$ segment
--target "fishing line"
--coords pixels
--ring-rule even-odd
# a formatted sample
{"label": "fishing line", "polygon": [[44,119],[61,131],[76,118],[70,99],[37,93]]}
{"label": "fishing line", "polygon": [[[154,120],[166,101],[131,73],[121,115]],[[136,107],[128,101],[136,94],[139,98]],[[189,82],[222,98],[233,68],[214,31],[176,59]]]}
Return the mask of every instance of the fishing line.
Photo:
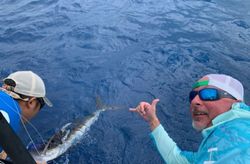
{"label": "fishing line", "polygon": [[[38,150],[33,140],[26,127],[22,119],[22,118],[27,122],[28,122],[29,126],[30,124],[31,126],[39,136],[43,143],[44,145],[45,143],[43,137],[41,135],[32,123],[28,121],[28,118],[27,120],[24,116],[23,118],[20,113],[19,113],[7,103],[0,97],[0,100],[6,105],[14,112],[18,115],[21,121],[26,133],[31,141],[31,142],[33,145],[38,154],[40,154],[38,151]],[[17,104],[16,103],[14,99],[12,99],[13,103],[14,103],[17,110],[18,110]]]}
{"label": "fishing line", "polygon": [[[45,141],[42,136],[38,131],[36,127],[29,121],[24,117],[22,117],[20,113],[19,113],[7,103],[0,97],[0,100],[6,105],[13,111],[18,115],[21,121],[26,133],[28,136],[30,140],[30,142],[34,147],[36,152],[40,155],[42,154],[40,153],[39,152],[37,146],[36,147],[35,143],[27,129],[22,119],[23,118],[34,130],[38,135],[40,139],[41,139],[43,144],[46,145],[45,142]],[[17,110],[18,110],[18,108],[16,102],[15,103],[14,99],[12,99],[13,103],[14,103]],[[51,161],[55,162],[56,164],[58,163],[54,160]],[[2,89],[1,86],[0,89]]]}

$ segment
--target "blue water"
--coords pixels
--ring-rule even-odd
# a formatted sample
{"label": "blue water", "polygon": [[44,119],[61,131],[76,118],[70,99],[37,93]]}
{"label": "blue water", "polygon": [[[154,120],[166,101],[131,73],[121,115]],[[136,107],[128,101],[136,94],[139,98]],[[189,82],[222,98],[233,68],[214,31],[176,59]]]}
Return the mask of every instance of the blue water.
{"label": "blue water", "polygon": [[[192,129],[188,101],[188,93],[195,80],[208,73],[223,73],[231,75],[239,79],[245,87],[245,94],[246,102],[250,103],[250,78],[249,74],[250,64],[250,0],[244,0],[119,0],[73,0],[69,1],[57,0],[1,0],[0,5],[0,78],[4,77],[15,70],[31,70],[39,74],[45,81],[47,88],[48,96],[54,104],[53,109],[45,108],[32,122],[44,138],[47,138],[65,124],[88,115],[96,110],[95,97],[100,96],[105,104],[120,106],[120,110],[104,112],[83,139],[52,163],[125,164],[129,163],[134,164],[142,163],[149,164],[163,162],[148,135],[150,131],[147,125],[138,115],[128,112],[128,107],[134,107],[141,101],[150,101],[155,98],[160,98],[157,111],[162,124],[172,137],[182,149],[191,150],[196,150],[201,140],[201,135]],[[24,130],[20,136],[25,143],[29,142]],[[38,137],[32,128],[28,127],[32,136]]]}

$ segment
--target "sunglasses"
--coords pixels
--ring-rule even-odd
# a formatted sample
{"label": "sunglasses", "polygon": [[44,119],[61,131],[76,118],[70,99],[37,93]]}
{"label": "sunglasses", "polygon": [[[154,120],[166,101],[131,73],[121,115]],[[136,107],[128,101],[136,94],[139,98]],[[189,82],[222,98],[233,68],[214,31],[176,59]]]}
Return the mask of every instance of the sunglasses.
{"label": "sunglasses", "polygon": [[36,98],[40,105],[40,110],[44,107],[45,103],[43,99],[44,98]]}
{"label": "sunglasses", "polygon": [[191,103],[194,98],[198,95],[199,95],[199,98],[204,101],[214,101],[218,100],[222,98],[229,98],[237,100],[235,99],[237,98],[235,98],[231,95],[225,91],[216,89],[214,88],[205,88],[203,89],[202,89],[198,91],[196,91],[192,90],[189,95],[189,102]]}

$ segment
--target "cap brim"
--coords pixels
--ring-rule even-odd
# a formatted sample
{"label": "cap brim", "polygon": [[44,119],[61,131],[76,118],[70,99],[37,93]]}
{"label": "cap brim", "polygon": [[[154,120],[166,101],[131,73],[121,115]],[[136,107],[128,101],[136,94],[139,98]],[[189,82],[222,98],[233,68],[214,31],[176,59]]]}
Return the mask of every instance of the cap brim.
{"label": "cap brim", "polygon": [[53,105],[51,101],[46,97],[43,97],[43,99],[47,106],[52,107]]}

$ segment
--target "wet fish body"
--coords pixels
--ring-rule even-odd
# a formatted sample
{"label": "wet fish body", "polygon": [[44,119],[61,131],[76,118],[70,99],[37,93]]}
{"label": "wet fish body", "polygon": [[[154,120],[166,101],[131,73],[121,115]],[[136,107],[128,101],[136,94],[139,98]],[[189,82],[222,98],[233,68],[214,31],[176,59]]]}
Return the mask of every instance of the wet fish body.
{"label": "wet fish body", "polygon": [[79,141],[90,128],[93,123],[98,120],[100,113],[106,110],[107,109],[100,109],[95,112],[81,121],[82,122],[74,123],[69,123],[63,126],[60,131],[55,134],[44,144],[38,148],[34,148],[33,150],[29,150],[34,159],[38,162],[45,162],[50,161],[58,157],[64,153],[73,145]]}

